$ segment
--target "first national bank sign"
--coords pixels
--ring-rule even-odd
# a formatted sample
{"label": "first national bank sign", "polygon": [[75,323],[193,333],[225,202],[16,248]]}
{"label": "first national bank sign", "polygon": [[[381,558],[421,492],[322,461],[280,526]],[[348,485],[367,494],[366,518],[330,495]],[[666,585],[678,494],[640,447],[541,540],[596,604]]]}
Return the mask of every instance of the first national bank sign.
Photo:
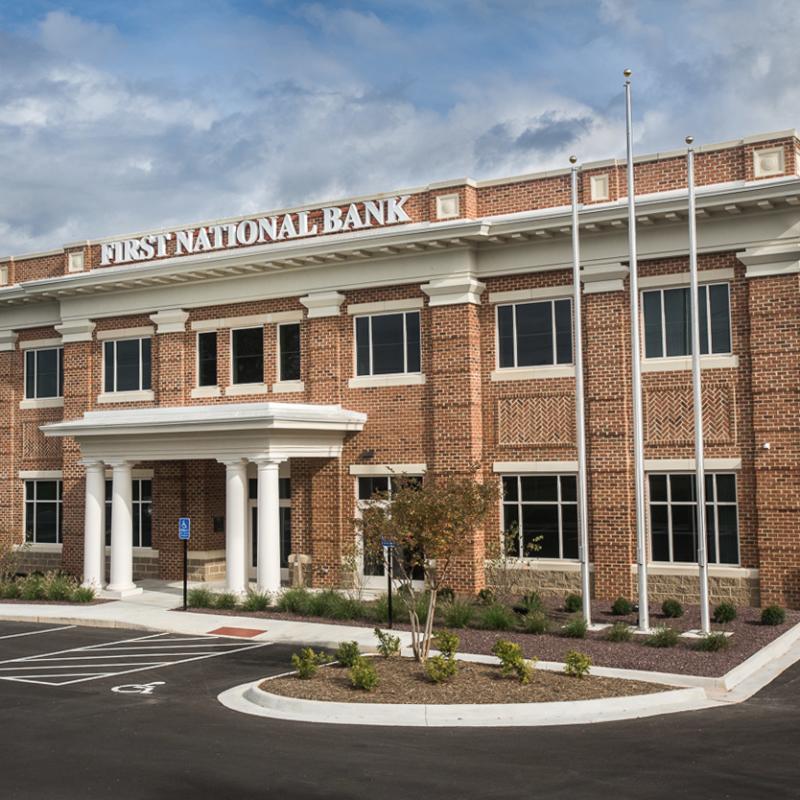
{"label": "first national bank sign", "polygon": [[[212,225],[109,242],[101,243],[101,266],[145,261],[170,255],[181,256],[292,239],[367,229],[411,221],[404,208],[409,195],[349,204],[347,210],[334,206]],[[312,218],[318,219],[321,213],[321,223],[311,222]],[[174,239],[174,252],[169,245]]]}

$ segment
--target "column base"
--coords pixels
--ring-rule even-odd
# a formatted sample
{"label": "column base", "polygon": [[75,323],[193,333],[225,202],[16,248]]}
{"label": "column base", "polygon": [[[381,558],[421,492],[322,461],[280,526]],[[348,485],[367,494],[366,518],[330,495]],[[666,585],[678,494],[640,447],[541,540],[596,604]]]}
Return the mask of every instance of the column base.
{"label": "column base", "polygon": [[101,599],[121,599],[127,597],[138,595],[143,593],[143,589],[132,584],[130,587],[116,588],[109,586],[105,589],[101,591],[99,595]]}

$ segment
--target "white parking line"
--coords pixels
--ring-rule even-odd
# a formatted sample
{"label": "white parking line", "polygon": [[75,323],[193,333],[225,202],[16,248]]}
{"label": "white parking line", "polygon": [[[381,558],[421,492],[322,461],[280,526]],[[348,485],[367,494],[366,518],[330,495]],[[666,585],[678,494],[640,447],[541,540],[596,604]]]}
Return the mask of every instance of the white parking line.
{"label": "white parking line", "polygon": [[11,634],[0,636],[0,639],[7,639],[28,636],[41,634],[58,631],[71,629],[77,627],[74,625],[65,626],[41,630],[37,630],[20,633]]}

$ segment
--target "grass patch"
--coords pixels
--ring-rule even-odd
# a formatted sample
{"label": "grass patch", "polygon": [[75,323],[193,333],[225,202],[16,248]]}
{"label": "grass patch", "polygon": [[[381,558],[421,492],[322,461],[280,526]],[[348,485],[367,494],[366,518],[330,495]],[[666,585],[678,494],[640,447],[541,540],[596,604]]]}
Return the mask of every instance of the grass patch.
{"label": "grass patch", "polygon": [[634,636],[627,623],[621,621],[617,621],[606,631],[605,640],[613,642],[628,642]]}
{"label": "grass patch", "polygon": [[214,603],[214,608],[222,610],[235,610],[238,604],[238,598],[236,594],[229,592],[223,592],[216,595]]}
{"label": "grass patch", "polygon": [[453,628],[464,628],[469,626],[474,616],[474,608],[470,603],[454,600],[443,605],[441,611],[441,615],[443,623],[446,627]]}
{"label": "grass patch", "polygon": [[215,603],[213,594],[210,590],[204,587],[198,587],[188,590],[187,603],[190,608],[213,608]]}
{"label": "grass patch", "polygon": [[507,607],[498,603],[494,603],[487,606],[480,611],[478,619],[480,627],[484,629],[505,631],[510,630],[515,627],[516,620],[513,611]]}
{"label": "grass patch", "polygon": [[679,634],[675,629],[665,626],[653,629],[653,632],[646,638],[645,643],[648,646],[658,648],[667,648],[677,646],[679,639]]}
{"label": "grass patch", "polygon": [[712,632],[697,641],[694,649],[706,652],[715,652],[726,649],[729,645],[728,638],[723,632]]}
{"label": "grass patch", "polygon": [[268,592],[260,592],[256,590],[249,590],[241,605],[242,611],[257,612],[265,611],[269,608],[270,602],[270,596]]}
{"label": "grass patch", "polygon": [[588,625],[584,617],[580,615],[578,615],[569,620],[561,629],[561,635],[568,638],[573,638],[584,639],[588,630]]}

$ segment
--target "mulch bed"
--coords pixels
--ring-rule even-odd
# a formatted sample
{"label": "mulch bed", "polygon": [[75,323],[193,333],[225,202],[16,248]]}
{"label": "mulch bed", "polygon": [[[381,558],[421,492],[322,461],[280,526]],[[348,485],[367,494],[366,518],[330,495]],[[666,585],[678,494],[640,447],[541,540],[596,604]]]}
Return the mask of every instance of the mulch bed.
{"label": "mulch bed", "polygon": [[[682,640],[673,648],[654,648],[643,645],[643,637],[635,635],[632,642],[608,642],[604,640],[604,632],[589,633],[586,639],[568,639],[553,633],[535,635],[510,631],[480,630],[471,628],[455,630],[461,641],[459,651],[487,655],[499,637],[519,643],[526,657],[562,662],[568,650],[578,650],[590,656],[594,665],[715,677],[722,676],[800,621],[800,611],[786,610],[786,623],[778,626],[764,626],[760,624],[760,609],[739,607],[736,620],[726,625],[712,624],[712,630],[733,631],[728,648],[717,652],[701,652],[693,649],[693,640]],[[362,620],[335,620],[317,617],[308,617],[271,610],[264,612],[225,611],[210,609],[190,609],[194,613],[204,613],[344,625],[373,628],[375,623]],[[667,619],[656,606],[651,610],[650,621],[651,627],[666,625],[680,631],[700,628],[700,606],[685,606],[685,614],[679,619]],[[594,623],[626,622],[632,625],[636,624],[636,614],[620,617],[610,615],[610,602],[594,601],[592,614]],[[560,598],[545,598],[547,612],[555,629],[573,616],[562,610]],[[410,630],[409,625],[395,623],[396,630]]]}
{"label": "mulch bed", "polygon": [[372,658],[380,677],[378,686],[370,692],[352,688],[348,670],[337,665],[321,667],[313,678],[304,680],[292,675],[264,681],[260,687],[266,691],[295,698],[326,701],[359,703],[444,704],[471,703],[477,704],[570,701],[646,694],[668,690],[665,686],[641,682],[591,676],[578,678],[535,669],[531,682],[525,686],[513,678],[503,677],[497,666],[460,662],[458,674],[449,682],[435,684],[428,679],[420,665],[410,658]]}

